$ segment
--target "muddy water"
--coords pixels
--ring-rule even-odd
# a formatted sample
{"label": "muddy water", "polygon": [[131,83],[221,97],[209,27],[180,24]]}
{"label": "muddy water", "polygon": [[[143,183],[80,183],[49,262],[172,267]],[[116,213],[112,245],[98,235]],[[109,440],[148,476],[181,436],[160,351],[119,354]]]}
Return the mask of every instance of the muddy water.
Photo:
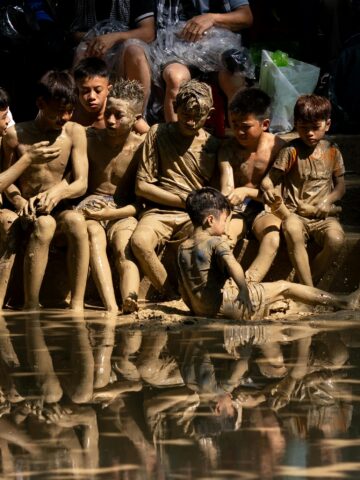
{"label": "muddy water", "polygon": [[322,313],[306,321],[293,318],[274,323],[245,326],[215,322],[208,323],[184,316],[170,314],[165,308],[162,320],[159,312],[134,320],[121,317],[111,320],[98,311],[87,311],[85,315],[71,316],[59,310],[47,310],[33,314],[6,311],[0,318],[0,377],[2,392],[0,399],[0,439],[1,479],[79,479],[297,479],[360,478],[360,400],[359,375],[360,345],[359,313],[353,312]]}

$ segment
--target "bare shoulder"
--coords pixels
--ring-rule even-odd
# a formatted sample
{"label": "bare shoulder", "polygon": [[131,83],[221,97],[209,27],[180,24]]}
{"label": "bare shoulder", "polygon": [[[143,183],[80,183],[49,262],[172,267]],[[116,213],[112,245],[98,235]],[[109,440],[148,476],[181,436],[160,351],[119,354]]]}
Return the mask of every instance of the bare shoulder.
{"label": "bare shoulder", "polygon": [[85,127],[76,122],[68,121],[64,126],[63,128],[66,134],[67,134],[71,137],[79,135],[85,135],[86,130]]}
{"label": "bare shoulder", "polygon": [[17,127],[18,126],[14,125],[8,129],[6,134],[3,138],[3,145],[12,148],[14,148],[19,144]]}
{"label": "bare shoulder", "polygon": [[127,141],[137,147],[143,143],[145,139],[146,135],[146,133],[140,134],[133,131],[129,134]]}

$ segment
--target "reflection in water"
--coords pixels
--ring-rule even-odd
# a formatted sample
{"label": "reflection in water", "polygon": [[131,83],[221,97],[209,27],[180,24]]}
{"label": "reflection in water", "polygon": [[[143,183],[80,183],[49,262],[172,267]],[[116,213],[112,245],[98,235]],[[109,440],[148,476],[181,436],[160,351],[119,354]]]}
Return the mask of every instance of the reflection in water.
{"label": "reflection in water", "polygon": [[360,467],[359,432],[359,387],[360,329],[356,325],[356,314],[342,322],[332,313],[332,321],[305,323],[242,325],[216,323],[208,327],[184,328],[178,331],[125,329],[116,317],[103,318],[95,311],[72,315],[52,310],[38,313],[6,312],[0,318],[0,442],[1,478],[97,478],[122,479],[214,478],[356,478]]}

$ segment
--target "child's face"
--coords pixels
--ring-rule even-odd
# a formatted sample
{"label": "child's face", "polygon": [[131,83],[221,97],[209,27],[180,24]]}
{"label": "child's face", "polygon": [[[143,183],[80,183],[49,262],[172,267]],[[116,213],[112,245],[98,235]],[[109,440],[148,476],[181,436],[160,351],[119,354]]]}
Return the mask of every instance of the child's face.
{"label": "child's face", "polygon": [[9,115],[9,110],[7,107],[5,110],[1,110],[0,113],[0,136],[4,136],[6,133],[8,125],[10,120]]}
{"label": "child's face", "polygon": [[330,127],[330,120],[322,120],[318,121],[312,122],[301,121],[297,121],[295,125],[297,131],[301,139],[307,146],[312,147],[316,146],[319,141],[323,138]]}
{"label": "child's face", "polygon": [[195,136],[198,131],[203,127],[208,117],[209,113],[209,109],[190,108],[185,105],[180,105],[176,111],[178,118],[178,123],[180,131],[184,136]]}
{"label": "child's face", "polygon": [[267,130],[270,122],[269,119],[261,120],[257,119],[253,114],[248,114],[242,115],[238,113],[230,112],[230,124],[235,137],[238,142],[241,146],[246,147],[251,145],[259,139],[263,132]]}
{"label": "child's face", "polygon": [[225,210],[221,212],[219,216],[216,216],[212,215],[208,218],[209,230],[210,235],[219,236],[223,235],[225,231],[226,220],[228,216],[228,214]]}
{"label": "child's face", "polygon": [[131,130],[138,116],[134,114],[133,110],[129,101],[122,99],[118,99],[113,97],[109,97],[107,101],[105,110],[104,115],[105,123],[108,133],[112,135],[121,135],[128,134]]}
{"label": "child's face", "polygon": [[93,77],[88,77],[81,81],[77,83],[78,93],[78,97],[81,104],[86,111],[94,113],[100,112],[104,109],[108,93],[111,87],[110,87],[108,78],[99,76]]}
{"label": "child's face", "polygon": [[40,111],[41,110],[44,121],[45,119],[48,130],[61,130],[67,121],[71,120],[74,108],[74,105],[65,103],[58,100],[54,100],[46,101],[41,98],[38,102]]}

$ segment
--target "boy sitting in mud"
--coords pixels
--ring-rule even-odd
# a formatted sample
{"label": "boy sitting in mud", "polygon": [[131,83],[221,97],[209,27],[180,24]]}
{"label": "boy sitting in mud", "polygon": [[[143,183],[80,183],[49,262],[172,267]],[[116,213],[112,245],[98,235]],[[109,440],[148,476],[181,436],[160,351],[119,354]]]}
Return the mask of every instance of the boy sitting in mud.
{"label": "boy sitting in mud", "polygon": [[[333,204],[345,194],[344,165],[341,154],[337,146],[324,138],[330,126],[331,104],[327,98],[311,94],[300,96],[294,108],[294,123],[299,136],[281,151],[268,174],[261,183],[265,201],[270,204],[274,203],[281,187],[285,205],[292,214],[282,222],[282,226],[287,244],[289,255],[295,269],[299,282],[311,286],[319,281],[337,256],[345,241],[345,235],[336,215],[338,208]],[[322,249],[313,261],[311,270],[305,242],[312,237]]]}
{"label": "boy sitting in mud", "polygon": [[360,293],[360,289],[350,295],[334,295],[313,287],[282,281],[263,283],[251,282],[247,283],[242,268],[235,258],[224,236],[225,224],[231,209],[229,201],[218,191],[210,187],[205,187],[191,193],[186,200],[186,209],[195,228],[192,237],[186,240],[180,245],[178,255],[178,263],[180,271],[180,289],[183,300],[194,314],[202,316],[215,317],[221,314],[225,317],[237,320],[260,320],[264,318],[270,305],[276,301],[290,299],[314,306],[321,305],[332,307],[338,309],[357,309]]}
{"label": "boy sitting in mud", "polygon": [[219,152],[219,164],[222,193],[228,197],[233,209],[227,232],[233,246],[251,230],[260,243],[258,254],[245,274],[247,279],[258,282],[262,280],[270,268],[279,247],[281,220],[270,212],[265,210],[262,201],[262,193],[259,188],[262,179],[269,169],[280,150],[286,144],[283,140],[267,131],[270,123],[270,107],[271,99],[266,93],[257,88],[249,88],[238,91],[232,99],[229,105],[230,122],[234,136],[224,142]]}
{"label": "boy sitting in mud", "polygon": [[112,246],[120,280],[120,289],[123,305],[123,313],[129,313],[137,309],[137,297],[139,286],[139,272],[130,248],[129,240],[137,225],[137,206],[134,191],[135,179],[139,156],[135,154],[145,138],[133,131],[134,124],[141,116],[143,97],[143,88],[138,81],[122,80],[114,84],[108,96],[104,113],[106,129],[87,128],[89,168],[88,195],[76,208],[85,214],[90,244],[90,262],[92,274],[106,310],[113,312],[118,312],[112,279],[111,270],[107,256],[107,241]]}
{"label": "boy sitting in mud", "polygon": [[82,310],[89,262],[89,250],[86,223],[82,215],[70,209],[65,199],[77,198],[86,192],[87,185],[88,165],[86,149],[86,138],[84,128],[78,124],[70,121],[76,97],[74,81],[67,72],[49,71],[42,77],[37,86],[37,104],[39,111],[34,120],[17,124],[7,134],[4,138],[5,166],[10,165],[29,150],[31,146],[40,142],[50,143],[51,147],[49,153],[53,156],[48,164],[37,162],[28,167],[18,180],[17,185],[13,184],[5,192],[17,212],[7,216],[8,226],[19,217],[21,227],[27,232],[27,242],[24,263],[24,279],[25,309],[39,309],[39,294],[47,263],[50,243],[57,229],[65,233],[68,241],[68,264],[71,293],[71,309]]}
{"label": "boy sitting in mud", "polygon": [[132,250],[139,263],[141,268],[156,289],[162,294],[170,297],[174,295],[166,270],[158,257],[156,250],[159,245],[169,240],[175,235],[180,233],[185,238],[191,225],[188,215],[185,211],[185,199],[192,190],[200,188],[209,183],[214,173],[219,140],[205,131],[203,127],[212,109],[213,102],[210,88],[207,84],[193,80],[182,85],[176,98],[175,107],[178,117],[178,122],[153,125],[146,136],[137,175],[136,194],[146,200],[146,207],[131,240]]}

